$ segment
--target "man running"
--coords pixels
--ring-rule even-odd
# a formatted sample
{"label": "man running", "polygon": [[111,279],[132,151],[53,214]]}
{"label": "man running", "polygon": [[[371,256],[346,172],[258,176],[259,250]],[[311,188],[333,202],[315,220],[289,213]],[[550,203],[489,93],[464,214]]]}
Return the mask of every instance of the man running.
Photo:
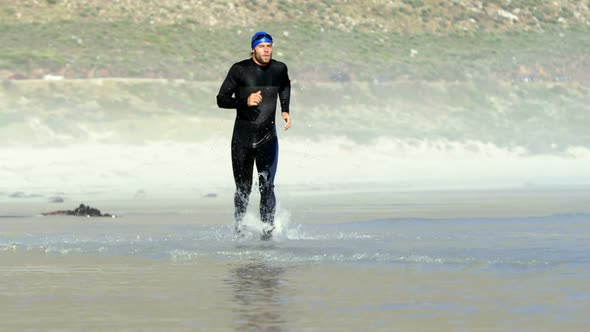
{"label": "man running", "polygon": [[262,31],[254,34],[251,40],[251,58],[235,63],[230,69],[217,95],[217,103],[220,108],[236,109],[236,118],[234,126],[231,147],[232,166],[236,189],[234,198],[236,234],[240,234],[242,230],[242,221],[247,209],[252,186],[253,167],[255,162],[258,173],[260,196],[260,217],[266,226],[261,238],[267,240],[271,238],[274,227],[274,220],[276,201],[274,190],[274,180],[278,159],[278,141],[275,124],[277,96],[281,106],[281,115],[285,122],[284,130],[291,128],[291,118],[289,113],[290,93],[290,82],[287,66],[283,63],[272,59],[273,39],[270,34]]}

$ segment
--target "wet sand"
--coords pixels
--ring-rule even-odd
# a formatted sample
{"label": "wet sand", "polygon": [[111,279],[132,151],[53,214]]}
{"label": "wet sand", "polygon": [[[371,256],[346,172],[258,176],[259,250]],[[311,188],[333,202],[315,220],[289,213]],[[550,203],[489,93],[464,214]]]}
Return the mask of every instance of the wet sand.
{"label": "wet sand", "polygon": [[[215,261],[200,257],[183,263],[119,257],[56,256],[32,251],[15,253],[0,253],[0,316],[3,331],[42,331],[179,331],[210,330],[244,331],[342,330],[351,331],[550,331],[586,331],[589,323],[587,316],[587,299],[575,299],[574,294],[590,291],[587,283],[557,281],[559,288],[554,287],[554,275],[536,272],[502,275],[477,271],[457,271],[425,270],[403,267],[374,267],[347,265],[304,265],[274,266],[258,261]],[[553,310],[562,312],[557,318]],[[564,305],[570,309],[563,314]]]}
{"label": "wet sand", "polygon": [[[377,331],[586,331],[590,325],[588,317],[590,287],[587,282],[587,266],[559,267],[547,270],[534,268],[517,272],[494,269],[485,266],[387,265],[289,263],[277,264],[268,261],[237,257],[224,259],[198,255],[181,260],[98,255],[77,255],[75,251],[63,254],[22,247],[12,250],[8,246],[0,254],[0,331],[210,331],[314,331],[318,330]],[[358,222],[383,218],[512,217],[566,213],[590,213],[588,190],[560,191],[396,192],[303,193],[283,195],[284,209],[290,212],[292,222],[302,224]],[[27,201],[2,203],[1,235],[53,232],[70,232],[97,223],[127,224],[144,229],[170,223],[177,224],[227,225],[232,216],[231,199],[222,192],[217,198],[165,201],[100,200],[83,202],[109,213],[122,213],[121,218],[25,217],[56,208],[55,204]],[[57,208],[71,208],[65,202]]]}

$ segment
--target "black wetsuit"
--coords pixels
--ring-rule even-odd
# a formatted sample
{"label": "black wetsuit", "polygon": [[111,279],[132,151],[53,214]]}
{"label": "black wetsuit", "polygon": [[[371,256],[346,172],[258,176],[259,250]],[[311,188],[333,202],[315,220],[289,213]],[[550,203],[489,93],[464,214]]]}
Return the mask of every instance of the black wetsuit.
{"label": "black wetsuit", "polygon": [[[233,65],[223,83],[217,96],[217,103],[220,108],[237,109],[231,146],[233,174],[236,186],[236,191],[234,199],[235,209],[235,219],[239,227],[247,208],[252,185],[253,166],[256,162],[259,178],[259,188],[261,196],[260,213],[263,222],[273,225],[276,201],[274,191],[274,180],[278,159],[278,143],[275,122],[276,114],[277,96],[280,103],[282,112],[289,112],[290,92],[290,83],[287,67],[284,63],[272,59],[267,66],[260,66],[251,59],[247,59]],[[246,104],[249,95],[261,90],[262,96],[262,102],[257,106],[250,107]]]}

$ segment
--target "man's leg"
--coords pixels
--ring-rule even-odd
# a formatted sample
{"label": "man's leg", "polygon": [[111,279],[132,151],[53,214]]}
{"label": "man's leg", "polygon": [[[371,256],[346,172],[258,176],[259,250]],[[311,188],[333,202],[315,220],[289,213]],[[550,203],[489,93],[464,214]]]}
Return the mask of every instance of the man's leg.
{"label": "man's leg", "polygon": [[236,189],[234,197],[234,202],[235,210],[234,214],[236,231],[238,234],[241,230],[241,224],[247,209],[252,186],[252,176],[255,156],[252,150],[246,147],[241,147],[235,144],[232,144],[232,167]]}
{"label": "man's leg", "polygon": [[271,233],[274,228],[274,219],[276,203],[276,200],[274,192],[274,179],[276,172],[278,161],[278,139],[274,139],[257,148],[256,157],[256,165],[259,176],[259,188],[261,196],[260,207],[260,215],[262,222],[268,224],[268,230],[263,234],[263,238],[270,238]]}

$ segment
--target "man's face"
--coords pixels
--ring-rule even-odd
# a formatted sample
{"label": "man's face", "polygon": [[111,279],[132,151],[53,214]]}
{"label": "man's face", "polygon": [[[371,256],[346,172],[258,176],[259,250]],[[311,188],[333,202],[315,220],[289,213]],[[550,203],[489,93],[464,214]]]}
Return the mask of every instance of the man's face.
{"label": "man's face", "polygon": [[253,53],[254,60],[257,64],[262,65],[267,65],[270,61],[272,57],[272,51],[273,45],[270,43],[259,43],[254,49],[254,55]]}

